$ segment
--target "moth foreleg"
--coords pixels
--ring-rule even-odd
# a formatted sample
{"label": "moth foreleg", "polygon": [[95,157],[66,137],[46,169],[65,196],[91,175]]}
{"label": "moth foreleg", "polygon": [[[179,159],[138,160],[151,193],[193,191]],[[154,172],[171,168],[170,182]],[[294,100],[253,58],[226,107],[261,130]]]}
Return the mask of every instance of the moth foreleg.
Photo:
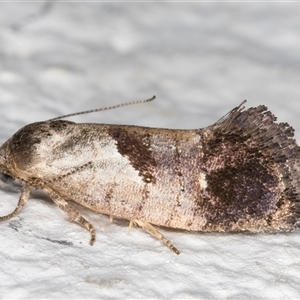
{"label": "moth foreleg", "polygon": [[57,206],[61,209],[67,214],[70,221],[73,222],[77,223],[87,229],[90,233],[91,234],[90,245],[93,245],[95,241],[96,237],[96,232],[92,224],[85,219],[76,209],[65,200],[57,194],[51,189],[46,187],[43,187],[44,191],[48,194]]}
{"label": "moth foreleg", "polygon": [[16,216],[24,206],[26,204],[30,194],[30,187],[27,185],[25,185],[22,189],[21,193],[17,206],[12,213],[9,214],[5,216],[0,217],[0,221],[3,221],[8,220]]}
{"label": "moth foreleg", "polygon": [[180,253],[178,249],[162,234],[152,225],[150,223],[141,221],[136,219],[130,221],[130,228],[132,224],[132,223],[137,225],[141,227],[151,234],[151,235],[160,240],[170,249],[179,255]]}

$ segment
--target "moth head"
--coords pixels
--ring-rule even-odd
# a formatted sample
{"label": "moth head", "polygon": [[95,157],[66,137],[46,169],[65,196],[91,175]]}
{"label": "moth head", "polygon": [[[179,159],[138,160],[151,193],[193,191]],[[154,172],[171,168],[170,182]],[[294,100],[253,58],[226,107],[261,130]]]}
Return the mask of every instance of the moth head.
{"label": "moth head", "polygon": [[10,176],[16,177],[25,180],[29,179],[33,174],[37,174],[34,171],[39,164],[45,162],[51,153],[56,143],[60,143],[64,138],[63,136],[66,129],[74,123],[66,121],[49,121],[47,122],[37,122],[25,126],[18,131],[6,142],[0,147],[0,171]]}
{"label": "moth head", "polygon": [[9,176],[11,176],[11,170],[12,168],[10,162],[10,153],[9,148],[10,140],[12,139],[10,139],[4,143],[0,148],[0,172]]}

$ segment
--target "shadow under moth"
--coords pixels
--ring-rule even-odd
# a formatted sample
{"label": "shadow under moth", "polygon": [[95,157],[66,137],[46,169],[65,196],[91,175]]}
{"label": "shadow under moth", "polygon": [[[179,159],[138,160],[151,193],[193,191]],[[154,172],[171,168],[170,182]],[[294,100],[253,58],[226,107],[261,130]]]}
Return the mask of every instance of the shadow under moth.
{"label": "shadow under moth", "polygon": [[[0,221],[7,220],[17,215],[27,202],[31,189],[40,189],[50,196],[54,203],[67,214],[69,220],[85,227],[91,234],[90,245],[94,244],[96,233],[93,225],[74,208],[72,201],[99,213],[115,218],[127,219],[130,223],[141,227],[160,240],[176,253],[180,253],[171,242],[158,231],[157,226],[204,232],[287,232],[299,227],[299,192],[300,150],[295,140],[293,128],[286,123],[276,123],[276,117],[262,105],[244,110],[244,102],[214,124],[205,128],[189,130],[153,128],[117,125],[77,123],[60,119],[77,114],[63,116],[46,121],[29,124],[22,128],[0,147],[0,172],[23,184],[18,204],[14,211],[6,216],[0,217]],[[141,102],[151,101],[153,98]]]}

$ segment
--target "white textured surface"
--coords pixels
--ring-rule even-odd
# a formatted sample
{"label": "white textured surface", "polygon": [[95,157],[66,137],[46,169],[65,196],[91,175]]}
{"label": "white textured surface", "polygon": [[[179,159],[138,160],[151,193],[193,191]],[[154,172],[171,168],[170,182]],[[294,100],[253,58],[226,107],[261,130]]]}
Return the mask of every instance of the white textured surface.
{"label": "white textured surface", "polygon": [[[73,118],[77,121],[122,123],[175,128],[203,127],[213,122],[247,97],[249,107],[264,103],[277,115],[280,121],[288,121],[296,130],[296,138],[300,140],[300,126],[298,119],[300,112],[300,62],[299,58],[300,40],[300,3],[46,3],[0,3],[0,110],[1,124],[0,141],[4,141],[23,125],[67,113],[148,97],[154,94],[159,98],[153,103]],[[88,246],[89,234],[77,225],[69,223],[63,213],[41,194],[36,194],[17,217],[1,224],[0,263],[0,298],[198,298],[206,299],[221,298],[250,299],[259,298],[300,299],[300,243],[299,232],[287,235],[205,234],[163,231],[182,252],[178,257],[159,242],[140,229],[128,231],[126,222],[110,223],[106,217],[82,209],[83,214],[96,226],[98,240],[93,247]],[[18,193],[1,190],[1,215],[8,213],[16,206]]]}

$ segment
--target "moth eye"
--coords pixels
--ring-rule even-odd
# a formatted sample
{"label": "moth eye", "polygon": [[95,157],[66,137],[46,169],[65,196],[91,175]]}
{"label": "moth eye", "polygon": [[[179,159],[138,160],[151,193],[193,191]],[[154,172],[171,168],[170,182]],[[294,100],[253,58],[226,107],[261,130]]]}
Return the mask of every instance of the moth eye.
{"label": "moth eye", "polygon": [[9,184],[10,183],[15,182],[15,179],[12,177],[6,174],[2,173],[0,173],[0,180],[5,183]]}
{"label": "moth eye", "polygon": [[5,190],[11,192],[20,192],[20,191],[22,187],[24,185],[13,177],[6,174],[0,172],[0,178],[1,190]]}

